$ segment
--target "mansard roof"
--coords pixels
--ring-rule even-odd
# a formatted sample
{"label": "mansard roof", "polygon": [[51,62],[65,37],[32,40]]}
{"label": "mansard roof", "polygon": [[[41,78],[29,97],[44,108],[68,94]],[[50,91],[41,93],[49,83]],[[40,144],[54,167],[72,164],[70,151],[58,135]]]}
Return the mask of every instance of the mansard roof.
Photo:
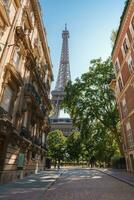
{"label": "mansard roof", "polygon": [[132,0],[126,0],[124,9],[122,14],[120,18],[120,22],[119,27],[117,32],[116,41],[115,39],[114,45],[112,51],[112,56],[114,51],[114,50],[116,46],[117,41],[121,30],[122,25],[126,15],[128,7],[129,7],[129,3],[130,4]]}

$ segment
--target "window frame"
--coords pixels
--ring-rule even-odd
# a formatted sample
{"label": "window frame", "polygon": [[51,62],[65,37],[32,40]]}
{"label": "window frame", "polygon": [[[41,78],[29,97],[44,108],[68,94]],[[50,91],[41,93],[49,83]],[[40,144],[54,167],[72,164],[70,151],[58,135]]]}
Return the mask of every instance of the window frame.
{"label": "window frame", "polygon": [[130,55],[127,61],[129,72],[132,73],[134,72],[134,63],[131,55]]}
{"label": "window frame", "polygon": [[[14,94],[14,92],[12,88],[8,85],[4,88],[4,89],[0,104],[0,105],[6,112],[10,113],[12,102]],[[8,90],[10,90],[12,94],[11,95],[9,100],[9,95],[8,97],[6,93],[5,93],[8,88],[10,89]],[[10,101],[8,101],[8,105],[5,104],[5,98],[6,98]],[[7,109],[3,106],[4,105],[8,106],[7,107]]]}
{"label": "window frame", "polygon": [[[121,49],[122,49],[123,57],[125,57],[125,56],[128,52],[130,45],[129,39],[127,34],[127,32],[123,41]],[[125,42],[125,46],[124,44]]]}
{"label": "window frame", "polygon": [[130,121],[128,121],[125,126],[126,126],[126,134],[128,147],[130,147],[134,146],[134,142],[133,131],[132,130]]}
{"label": "window frame", "polygon": [[117,58],[114,65],[116,75],[117,74],[118,74],[120,70],[120,63],[118,58]]}

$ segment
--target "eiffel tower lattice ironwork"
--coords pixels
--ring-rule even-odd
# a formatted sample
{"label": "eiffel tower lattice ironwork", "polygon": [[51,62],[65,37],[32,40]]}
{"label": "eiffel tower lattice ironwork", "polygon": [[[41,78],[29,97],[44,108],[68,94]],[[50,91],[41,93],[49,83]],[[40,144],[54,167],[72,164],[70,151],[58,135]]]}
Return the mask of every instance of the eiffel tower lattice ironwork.
{"label": "eiffel tower lattice ironwork", "polygon": [[61,108],[60,107],[64,97],[64,90],[66,85],[69,80],[71,80],[70,70],[69,57],[69,46],[68,48],[69,31],[67,30],[67,26],[65,24],[65,30],[63,30],[62,35],[62,40],[63,38],[62,45],[61,55],[59,69],[56,85],[55,88],[52,92],[52,98],[53,110],[53,114],[50,120],[51,127],[51,131],[57,130],[57,129],[61,130],[64,134],[66,136],[70,135],[72,131],[73,127],[72,121],[71,118],[67,118],[63,117],[63,119],[60,115]]}
{"label": "eiffel tower lattice ironwork", "polygon": [[69,45],[68,47],[69,31],[67,29],[67,25],[65,25],[65,30],[63,30],[62,35],[62,40],[63,38],[62,45],[61,55],[60,62],[58,76],[56,84],[55,90],[52,91],[52,102],[54,109],[53,119],[54,118],[58,118],[59,116],[61,101],[63,100],[64,96],[64,90],[66,85],[69,80],[71,80],[70,68],[69,59]]}

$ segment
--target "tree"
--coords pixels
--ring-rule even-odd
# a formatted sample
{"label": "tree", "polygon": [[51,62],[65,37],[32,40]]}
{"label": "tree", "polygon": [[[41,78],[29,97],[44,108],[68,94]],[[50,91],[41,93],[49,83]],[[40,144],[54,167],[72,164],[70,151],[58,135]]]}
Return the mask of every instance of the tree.
{"label": "tree", "polygon": [[66,146],[66,138],[60,130],[56,130],[54,131],[53,131],[48,134],[47,141],[49,149],[48,153],[51,158],[54,159],[55,163],[56,166],[56,164],[57,160],[60,165],[60,161],[63,160]]}
{"label": "tree", "polygon": [[114,46],[117,34],[118,30],[113,30],[111,34],[111,40],[112,48]]}
{"label": "tree", "polygon": [[72,161],[77,161],[78,164],[81,153],[82,148],[81,143],[80,133],[78,131],[74,131],[71,133],[72,134],[68,136],[67,141],[67,152],[69,156],[69,159]]}
{"label": "tree", "polygon": [[[105,155],[108,155],[108,151],[110,151],[110,147],[112,149],[111,154],[117,151],[117,143],[122,154],[122,141],[120,132],[120,128],[119,119],[115,98],[113,92],[110,88],[109,85],[111,81],[114,77],[113,67],[111,59],[109,57],[105,62],[100,58],[91,61],[90,64],[89,71],[83,74],[80,79],[76,78],[75,83],[69,82],[65,90],[65,96],[63,106],[66,112],[70,113],[72,119],[74,124],[79,128],[84,141],[88,152],[94,154],[98,157],[100,152],[105,150]],[[92,153],[89,147],[88,149],[88,144],[92,144]],[[102,148],[97,151],[97,147]]]}

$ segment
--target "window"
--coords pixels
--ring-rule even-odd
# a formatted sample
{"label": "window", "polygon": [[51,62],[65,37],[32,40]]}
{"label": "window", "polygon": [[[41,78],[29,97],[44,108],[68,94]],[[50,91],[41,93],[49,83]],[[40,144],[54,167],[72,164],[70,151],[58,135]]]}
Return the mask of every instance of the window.
{"label": "window", "polygon": [[12,24],[15,17],[17,11],[17,7],[16,6],[15,1],[10,1],[11,3],[10,2],[9,12],[9,16],[11,24]]}
{"label": "window", "polygon": [[124,97],[121,103],[122,104],[122,108],[123,116],[126,116],[128,110],[127,109],[126,99]]}
{"label": "window", "polygon": [[[4,33],[5,28],[1,26],[1,18],[0,21],[0,41]],[[0,49],[1,47],[0,52],[2,49],[3,45],[0,45]]]}
{"label": "window", "polygon": [[128,50],[128,46],[126,38],[125,39],[123,45],[123,46],[125,53],[126,54]]}
{"label": "window", "polygon": [[131,22],[131,24],[134,32],[134,15]]}
{"label": "window", "polygon": [[134,142],[133,137],[133,133],[131,127],[130,122],[127,122],[126,127],[127,139],[128,145],[129,147],[133,146],[134,143],[132,142]]}
{"label": "window", "polygon": [[127,35],[127,33],[123,42],[122,49],[123,56],[125,56],[125,55],[128,51],[130,45],[129,40]]}
{"label": "window", "polygon": [[114,66],[115,66],[116,73],[118,73],[120,69],[120,64],[118,58],[117,58]]}
{"label": "window", "polygon": [[36,159],[36,152],[32,152],[31,159],[34,160]]}
{"label": "window", "polygon": [[34,14],[31,10],[30,15],[30,16],[32,23],[33,27],[34,25],[34,19],[35,21],[34,16]]}
{"label": "window", "polygon": [[123,83],[121,79],[122,78],[119,78],[118,83],[120,91],[123,89]]}
{"label": "window", "polygon": [[23,126],[26,127],[27,127],[28,114],[28,112],[25,112],[24,117]]}
{"label": "window", "polygon": [[45,137],[45,133],[42,133],[42,143],[44,146],[46,138]]}
{"label": "window", "polygon": [[128,64],[129,71],[130,73],[134,72],[134,64],[131,56],[130,56],[127,62]]}
{"label": "window", "polygon": [[5,6],[8,13],[9,13],[9,0],[3,0],[3,2]]}
{"label": "window", "polygon": [[13,92],[11,88],[10,87],[6,87],[5,89],[1,103],[1,107],[4,109],[8,112],[9,112],[11,101],[13,94]]}
{"label": "window", "polygon": [[48,76],[48,69],[46,70],[45,79],[45,84],[47,82]]}
{"label": "window", "polygon": [[15,50],[13,58],[13,62],[14,66],[18,69],[19,68],[20,56],[20,55],[17,50],[16,52]]}
{"label": "window", "polygon": [[9,4],[9,0],[3,0],[4,4],[8,5]]}

